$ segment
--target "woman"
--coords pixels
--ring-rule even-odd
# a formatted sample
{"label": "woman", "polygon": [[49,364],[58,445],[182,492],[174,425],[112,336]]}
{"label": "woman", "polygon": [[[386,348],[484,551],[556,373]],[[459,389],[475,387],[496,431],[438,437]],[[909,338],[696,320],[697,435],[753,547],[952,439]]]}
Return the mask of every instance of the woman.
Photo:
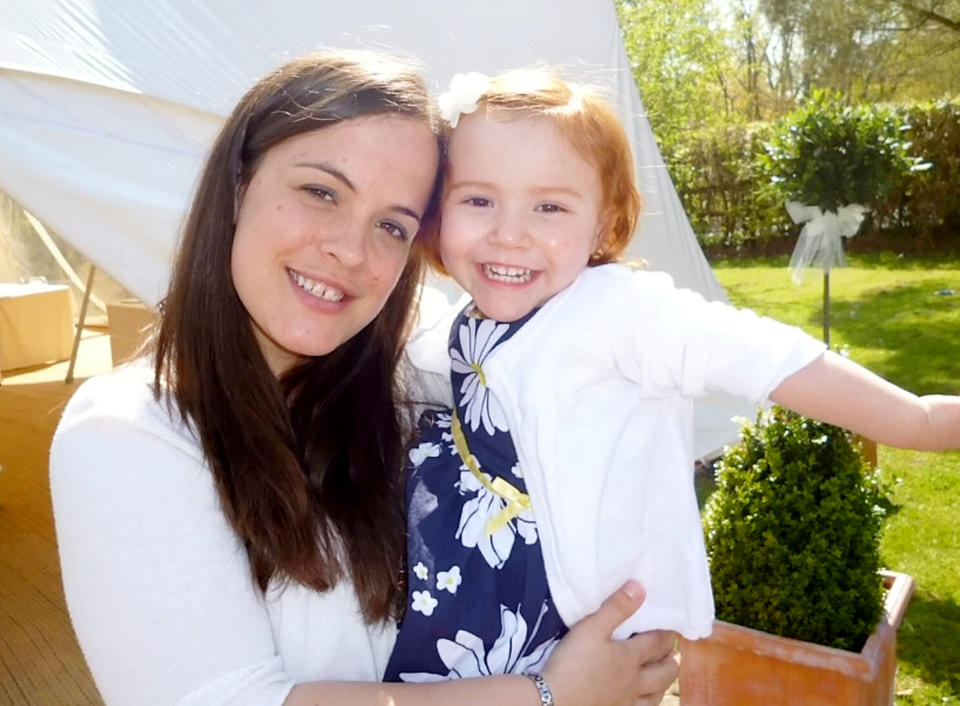
{"label": "woman", "polygon": [[[331,52],[291,62],[263,79],[241,100],[219,135],[199,182],[157,334],[153,368],[133,367],[87,381],[68,404],[51,449],[51,485],[65,593],[75,629],[97,685],[108,704],[274,704],[539,703],[536,684],[518,675],[424,685],[378,684],[404,600],[404,524],[400,489],[403,446],[395,371],[421,271],[420,257],[409,255],[415,234],[435,216],[439,148],[434,112],[421,79],[408,67],[380,56]],[[543,671],[559,704],[655,704],[676,671],[670,635],[648,634],[617,644],[609,634],[642,600],[638,587],[630,583],[569,633]]]}

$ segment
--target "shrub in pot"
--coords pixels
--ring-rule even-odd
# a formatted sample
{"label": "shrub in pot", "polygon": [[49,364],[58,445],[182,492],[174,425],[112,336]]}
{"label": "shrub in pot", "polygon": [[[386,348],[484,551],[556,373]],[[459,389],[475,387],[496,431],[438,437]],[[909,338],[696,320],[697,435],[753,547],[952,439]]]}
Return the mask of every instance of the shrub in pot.
{"label": "shrub in pot", "polygon": [[[880,576],[879,541],[885,516],[891,507],[887,488],[865,462],[850,432],[775,407],[758,415],[756,423],[744,426],[740,443],[728,450],[718,466],[718,486],[706,504],[704,522],[718,620],[712,637],[683,645],[680,688],[682,703],[703,704],[870,704],[891,702],[895,661],[893,639],[913,585],[907,576],[894,591],[883,591],[893,585],[893,576]],[[843,666],[840,682],[833,683],[825,673],[832,664]],[[890,643],[880,645],[876,637],[879,624]],[[730,637],[734,646],[720,656],[723,639]],[[892,606],[884,600],[896,594],[903,605]],[[779,660],[798,661],[802,667],[787,666]],[[872,666],[863,655],[877,657]]]}

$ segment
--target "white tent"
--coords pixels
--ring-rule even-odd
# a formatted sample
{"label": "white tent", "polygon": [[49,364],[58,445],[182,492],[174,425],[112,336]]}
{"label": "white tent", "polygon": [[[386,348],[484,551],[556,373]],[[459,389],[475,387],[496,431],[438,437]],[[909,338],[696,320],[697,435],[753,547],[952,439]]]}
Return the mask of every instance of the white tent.
{"label": "white tent", "polygon": [[[679,285],[698,290],[711,300],[725,297],[696,241],[662,161],[641,104],[620,37],[612,0],[486,0],[477,4],[451,0],[358,0],[348,3],[290,0],[274,3],[209,0],[156,0],[147,4],[121,0],[24,0],[0,4],[0,188],[148,304],[156,304],[164,291],[178,230],[205,152],[223,117],[247,88],[270,68],[298,54],[323,46],[382,48],[420,56],[438,90],[458,71],[494,72],[538,62],[559,64],[578,77],[607,88],[632,138],[646,210],[641,232],[629,253],[646,259],[650,267],[670,272]],[[730,416],[745,407],[713,397],[698,407],[698,455],[717,448],[733,436]]]}

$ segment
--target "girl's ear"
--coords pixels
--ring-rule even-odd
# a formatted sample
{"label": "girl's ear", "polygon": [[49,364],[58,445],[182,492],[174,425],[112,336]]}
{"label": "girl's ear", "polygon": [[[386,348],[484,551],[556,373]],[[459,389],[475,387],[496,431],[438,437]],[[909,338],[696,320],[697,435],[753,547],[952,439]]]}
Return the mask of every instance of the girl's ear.
{"label": "girl's ear", "polygon": [[609,212],[605,212],[599,217],[594,234],[591,253],[591,259],[595,259],[603,254],[604,248],[609,231],[609,225],[611,221]]}

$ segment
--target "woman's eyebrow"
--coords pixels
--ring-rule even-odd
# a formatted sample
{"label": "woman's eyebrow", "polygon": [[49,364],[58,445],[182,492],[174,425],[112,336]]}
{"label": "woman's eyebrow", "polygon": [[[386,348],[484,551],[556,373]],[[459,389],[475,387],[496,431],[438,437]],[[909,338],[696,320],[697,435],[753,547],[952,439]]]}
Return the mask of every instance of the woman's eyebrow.
{"label": "woman's eyebrow", "polygon": [[[302,162],[295,165],[297,167],[313,168],[324,172],[341,182],[352,191],[356,193],[356,188],[352,181],[341,171],[335,167],[326,163],[320,162]],[[422,219],[422,215],[410,208],[400,205],[392,205],[389,210],[411,217],[419,223]]]}
{"label": "woman's eyebrow", "polygon": [[296,164],[297,167],[303,167],[316,169],[324,172],[341,182],[352,191],[356,192],[356,188],[353,183],[343,172],[329,164],[321,162],[302,162]]}
{"label": "woman's eyebrow", "polygon": [[421,222],[421,215],[412,209],[401,205],[395,205],[390,207],[390,210],[406,215],[414,219],[419,223]]}

